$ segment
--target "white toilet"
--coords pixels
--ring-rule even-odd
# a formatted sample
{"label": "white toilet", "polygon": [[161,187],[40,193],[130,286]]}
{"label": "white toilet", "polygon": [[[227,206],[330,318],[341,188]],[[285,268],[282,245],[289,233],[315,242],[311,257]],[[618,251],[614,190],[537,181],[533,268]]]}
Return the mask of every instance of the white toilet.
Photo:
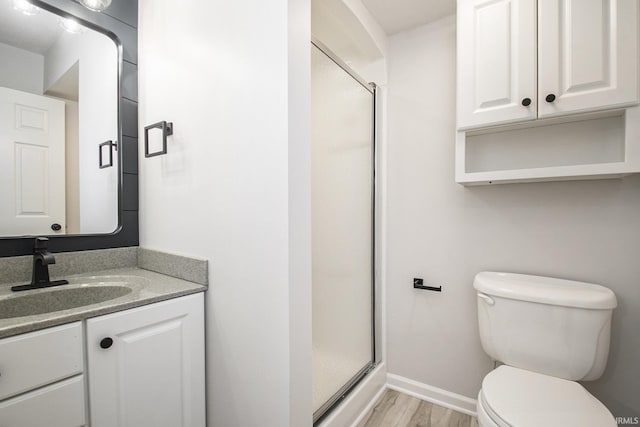
{"label": "white toilet", "polygon": [[485,427],[616,427],[617,423],[608,409],[576,381],[581,380],[595,380],[601,376],[605,368],[609,350],[611,315],[617,304],[615,295],[607,288],[593,284],[545,277],[495,272],[481,272],[476,275],[474,283],[478,299],[478,317],[481,342],[486,353],[503,364],[485,376],[478,397],[477,409],[479,425]]}

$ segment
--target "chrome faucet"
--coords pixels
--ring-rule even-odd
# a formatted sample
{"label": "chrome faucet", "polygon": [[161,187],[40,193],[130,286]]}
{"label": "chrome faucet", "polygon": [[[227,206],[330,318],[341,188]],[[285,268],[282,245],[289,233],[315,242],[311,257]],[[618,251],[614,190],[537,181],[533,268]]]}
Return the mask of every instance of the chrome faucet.
{"label": "chrome faucet", "polygon": [[18,291],[56,286],[68,284],[68,281],[64,280],[60,280],[51,282],[50,279],[48,266],[55,263],[55,257],[47,250],[49,238],[44,237],[36,237],[34,245],[34,253],[33,260],[32,279],[30,284],[14,286],[10,289],[13,291]]}

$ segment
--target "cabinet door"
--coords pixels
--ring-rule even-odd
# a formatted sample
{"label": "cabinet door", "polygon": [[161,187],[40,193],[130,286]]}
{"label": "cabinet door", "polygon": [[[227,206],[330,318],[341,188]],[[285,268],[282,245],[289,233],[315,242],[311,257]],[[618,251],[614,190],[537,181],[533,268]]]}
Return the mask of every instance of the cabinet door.
{"label": "cabinet door", "polygon": [[[204,330],[203,293],[192,295],[87,320],[87,362],[88,366],[91,427],[124,427],[143,426],[166,427],[205,426]],[[108,347],[106,338],[110,338],[113,342]]]}
{"label": "cabinet door", "polygon": [[619,107],[636,103],[638,98],[638,0],[539,0],[538,8],[539,56],[539,117],[547,117],[561,114]]}
{"label": "cabinet door", "polygon": [[536,0],[458,0],[458,53],[457,57],[458,81],[457,103],[458,107],[458,129],[464,129],[536,118]]}

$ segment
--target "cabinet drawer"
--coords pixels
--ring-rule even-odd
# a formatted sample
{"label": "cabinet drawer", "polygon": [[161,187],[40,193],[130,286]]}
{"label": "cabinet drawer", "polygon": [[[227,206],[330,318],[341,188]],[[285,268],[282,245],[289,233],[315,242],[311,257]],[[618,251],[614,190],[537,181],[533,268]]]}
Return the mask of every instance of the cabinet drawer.
{"label": "cabinet drawer", "polygon": [[0,400],[28,391],[83,372],[83,365],[82,326],[80,322],[51,328],[0,340]]}
{"label": "cabinet drawer", "polygon": [[84,381],[82,375],[80,375],[14,398],[0,402],[0,427],[79,427],[85,425]]}

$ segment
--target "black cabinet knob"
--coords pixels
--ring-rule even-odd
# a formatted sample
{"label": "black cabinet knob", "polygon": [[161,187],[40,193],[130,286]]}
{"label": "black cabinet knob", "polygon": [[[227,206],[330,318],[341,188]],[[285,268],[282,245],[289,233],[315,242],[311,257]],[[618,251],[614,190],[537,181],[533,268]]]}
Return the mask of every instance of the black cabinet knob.
{"label": "black cabinet knob", "polygon": [[551,103],[555,101],[556,100],[556,96],[553,94],[548,94],[545,99],[547,101],[545,102]]}
{"label": "black cabinet knob", "polygon": [[528,98],[524,98],[521,103],[522,103],[522,105],[526,107],[530,105],[531,103],[531,99],[527,97]]}
{"label": "black cabinet knob", "polygon": [[59,231],[63,228],[62,227],[60,224],[56,223],[55,223],[51,225],[51,229],[54,231]]}
{"label": "black cabinet knob", "polygon": [[102,349],[106,349],[110,348],[113,344],[113,339],[109,337],[105,337],[107,338],[103,338],[100,342],[100,346]]}

